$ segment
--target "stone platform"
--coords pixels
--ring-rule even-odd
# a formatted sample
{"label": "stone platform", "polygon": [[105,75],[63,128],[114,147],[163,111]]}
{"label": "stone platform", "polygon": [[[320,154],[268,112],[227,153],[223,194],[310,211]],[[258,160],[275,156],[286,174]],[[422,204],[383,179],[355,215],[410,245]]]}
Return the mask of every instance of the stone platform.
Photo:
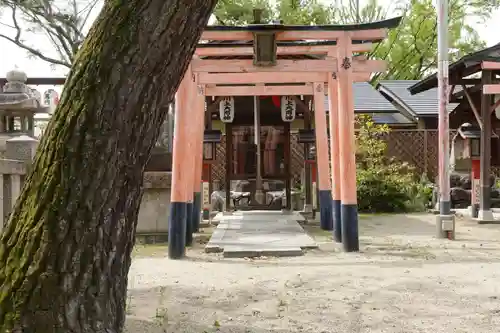
{"label": "stone platform", "polygon": [[213,220],[219,222],[209,242],[205,248],[205,252],[223,252],[224,257],[240,258],[245,257],[272,256],[299,256],[303,254],[303,249],[312,248],[317,248],[315,241],[308,235],[304,231],[298,222],[305,219],[297,212],[263,211],[248,211],[242,212],[238,211],[230,215],[226,215],[222,213],[217,214]]}

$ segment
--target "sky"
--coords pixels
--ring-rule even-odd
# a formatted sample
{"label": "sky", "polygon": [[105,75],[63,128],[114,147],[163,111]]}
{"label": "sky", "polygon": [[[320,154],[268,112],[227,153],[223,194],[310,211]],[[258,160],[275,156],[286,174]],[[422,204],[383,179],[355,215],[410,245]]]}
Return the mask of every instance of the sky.
{"label": "sky", "polygon": [[[17,47],[8,41],[0,38],[0,77],[4,77],[6,72],[16,67],[26,72],[28,76],[32,77],[63,76],[68,71],[64,68],[53,68],[46,62],[28,57],[27,52]],[[490,46],[500,42],[500,37],[498,32],[500,31],[500,10],[497,10],[489,21],[484,24],[476,24],[471,17],[471,23],[487,43]],[[42,50],[50,50],[50,44],[44,41],[43,36],[31,35],[25,40],[30,44],[35,45]],[[379,0],[380,3],[386,6],[390,6],[390,4],[396,2],[393,0]],[[389,7],[388,17],[392,17],[398,15]],[[0,33],[8,33],[8,30],[0,25]],[[333,0],[320,0],[326,3],[331,3]],[[94,17],[98,14],[96,10]],[[360,0],[361,4],[365,1]]]}

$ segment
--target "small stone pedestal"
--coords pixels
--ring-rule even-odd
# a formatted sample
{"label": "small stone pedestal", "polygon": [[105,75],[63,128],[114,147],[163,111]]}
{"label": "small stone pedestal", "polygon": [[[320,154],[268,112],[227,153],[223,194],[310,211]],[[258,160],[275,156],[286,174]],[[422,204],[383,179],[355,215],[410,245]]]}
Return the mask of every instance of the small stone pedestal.
{"label": "small stone pedestal", "polygon": [[456,239],[455,238],[455,216],[453,215],[436,215],[436,237],[440,239],[444,239],[446,238],[452,240]]}
{"label": "small stone pedestal", "polygon": [[7,159],[23,161],[27,163],[31,163],[36,153],[39,141],[35,139],[26,135],[22,135],[17,137],[12,138],[6,141],[6,147],[5,158]]}
{"label": "small stone pedestal", "polygon": [[490,208],[490,210],[479,210],[477,218],[474,220],[476,220],[478,224],[500,224],[500,220],[496,220],[493,215],[493,212]]}

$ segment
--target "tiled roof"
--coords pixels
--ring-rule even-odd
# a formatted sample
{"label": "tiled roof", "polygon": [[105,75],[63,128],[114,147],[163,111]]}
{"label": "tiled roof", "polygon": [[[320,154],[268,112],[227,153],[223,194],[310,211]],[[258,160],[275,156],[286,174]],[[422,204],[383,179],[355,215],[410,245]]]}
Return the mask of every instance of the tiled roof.
{"label": "tiled roof", "polygon": [[[438,114],[438,108],[439,104],[438,97],[438,88],[433,88],[412,96],[408,88],[420,81],[416,80],[386,80],[378,83],[376,88],[389,99],[393,99],[395,103],[399,104],[403,108],[417,117],[422,116],[433,116]],[[448,111],[450,112],[456,108],[458,104],[448,104]]]}
{"label": "tiled roof", "polygon": [[[451,76],[455,74],[462,75],[464,70],[478,64],[482,61],[488,60],[499,61],[500,59],[500,43],[484,49],[464,56],[458,60],[450,64],[448,68],[449,76]],[[419,94],[429,89],[435,88],[438,84],[437,73],[433,73],[433,74],[417,82],[409,88],[412,94]],[[477,72],[481,71],[479,67],[476,71]],[[474,73],[469,73],[466,75],[470,75]]]}
{"label": "tiled roof", "polygon": [[[369,114],[373,119],[375,123],[384,124],[398,124],[403,125],[407,124],[410,125],[414,123],[412,120],[403,115],[380,93],[370,84],[367,82],[355,82],[353,86],[354,103],[355,113],[360,114]],[[329,100],[327,96],[325,100],[325,110],[329,112]]]}
{"label": "tiled roof", "polygon": [[374,113],[376,114],[371,114],[371,116],[374,122],[378,124],[386,124],[391,125],[395,124],[402,125],[411,125],[415,124],[414,122],[407,118],[403,115],[399,113],[391,114],[386,114]]}
{"label": "tiled roof", "polygon": [[[354,108],[356,113],[398,113],[398,110],[371,85],[367,82],[357,82],[353,84]],[[325,100],[325,108],[328,112],[329,108],[329,102],[327,97]]]}

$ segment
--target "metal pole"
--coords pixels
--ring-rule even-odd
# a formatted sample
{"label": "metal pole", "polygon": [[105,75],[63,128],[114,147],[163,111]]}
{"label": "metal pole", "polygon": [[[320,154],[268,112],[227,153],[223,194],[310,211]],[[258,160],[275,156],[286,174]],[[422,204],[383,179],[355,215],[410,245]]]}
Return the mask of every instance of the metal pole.
{"label": "metal pole", "polygon": [[360,23],[360,1],[358,0],[356,0],[356,16],[357,22],[355,23]]}
{"label": "metal pole", "polygon": [[[450,226],[451,204],[450,199],[449,156],[450,149],[449,142],[449,117],[447,108],[448,104],[449,78],[448,71],[449,67],[448,54],[448,0],[437,0],[437,16],[438,38],[438,89],[439,111],[439,188],[440,198],[439,202],[440,216],[437,220],[437,237],[447,237],[451,238]],[[444,221],[448,221],[445,227]],[[454,229],[454,219],[453,221],[453,231]]]}

